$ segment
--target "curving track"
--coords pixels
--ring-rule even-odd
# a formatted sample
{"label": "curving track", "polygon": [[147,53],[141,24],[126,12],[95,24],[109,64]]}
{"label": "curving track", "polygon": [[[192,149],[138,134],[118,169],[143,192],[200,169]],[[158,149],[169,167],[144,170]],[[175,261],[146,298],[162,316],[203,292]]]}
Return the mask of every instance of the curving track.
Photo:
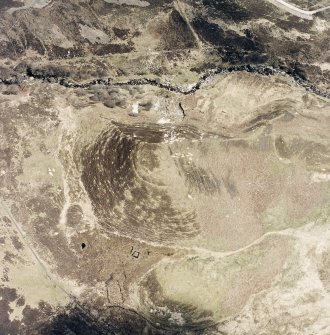
{"label": "curving track", "polygon": [[310,11],[301,9],[283,0],[266,0],[273,4],[279,8],[291,13],[291,14],[307,20],[313,20],[313,15],[319,12],[325,11],[326,10],[330,8],[330,6],[328,6],[315,10]]}

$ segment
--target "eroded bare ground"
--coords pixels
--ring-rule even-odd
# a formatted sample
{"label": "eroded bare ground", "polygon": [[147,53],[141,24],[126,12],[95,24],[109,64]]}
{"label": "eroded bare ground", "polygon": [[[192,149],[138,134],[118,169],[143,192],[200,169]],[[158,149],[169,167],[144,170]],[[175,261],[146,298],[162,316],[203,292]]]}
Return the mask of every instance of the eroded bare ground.
{"label": "eroded bare ground", "polygon": [[[76,1],[3,1],[0,5],[1,80],[0,91],[0,335],[185,334],[216,335],[330,334],[330,180],[329,13],[318,13],[313,21],[304,21],[281,11],[267,2],[213,1]],[[294,5],[317,6],[316,1],[295,1]]]}

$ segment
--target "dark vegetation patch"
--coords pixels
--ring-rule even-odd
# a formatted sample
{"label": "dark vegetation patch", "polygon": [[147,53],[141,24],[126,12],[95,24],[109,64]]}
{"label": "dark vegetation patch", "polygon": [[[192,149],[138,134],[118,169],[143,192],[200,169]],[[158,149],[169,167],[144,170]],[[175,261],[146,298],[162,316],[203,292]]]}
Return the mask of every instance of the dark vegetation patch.
{"label": "dark vegetation patch", "polygon": [[14,59],[22,55],[24,51],[24,48],[21,43],[14,39],[10,39],[9,41],[1,41],[0,44],[0,57],[3,58],[14,58]]}
{"label": "dark vegetation patch", "polygon": [[254,37],[252,31],[248,30],[245,31],[245,36],[242,36],[231,30],[225,30],[217,24],[209,22],[206,18],[198,17],[193,20],[192,25],[201,39],[213,45],[218,51],[224,61],[232,64],[245,63],[262,63],[266,61],[267,57],[264,53],[263,47]]}
{"label": "dark vegetation patch", "polygon": [[47,302],[40,301],[37,308],[33,308],[28,305],[25,306],[22,313],[23,314],[23,318],[21,322],[21,331],[18,335],[41,335],[38,331],[39,327],[54,314],[54,310]]}
{"label": "dark vegetation patch", "polygon": [[313,26],[313,21],[300,19],[300,18],[293,15],[278,8],[274,5],[266,1],[247,0],[243,1],[235,0],[203,0],[203,5],[206,9],[208,16],[212,18],[219,18],[229,22],[238,23],[242,23],[259,18],[263,18],[275,23],[279,27],[285,30],[297,29],[297,30],[305,32]]}
{"label": "dark vegetation patch", "polygon": [[50,59],[56,59],[60,58],[65,59],[69,59],[77,57],[81,57],[84,56],[84,52],[82,48],[76,47],[69,48],[65,48],[55,45],[51,45],[48,49],[48,54]]}
{"label": "dark vegetation patch", "polygon": [[266,1],[246,0],[242,1],[238,0],[203,0],[203,5],[206,9],[208,16],[212,18],[219,18],[226,21],[236,23],[241,23],[260,18],[266,19],[274,23],[279,27],[285,30],[297,29],[297,30],[306,32],[313,25],[313,21],[300,19],[300,18],[293,15],[278,8],[274,5]]}
{"label": "dark vegetation patch", "polygon": [[242,7],[235,2],[231,0],[203,0],[203,5],[208,8],[212,9],[213,13],[211,12],[209,13],[213,16],[214,15],[218,16],[233,20],[233,21],[238,22],[247,20],[252,18],[255,16],[250,11],[245,8]]}
{"label": "dark vegetation patch", "polygon": [[127,38],[129,36],[130,30],[128,29],[122,29],[114,27],[113,30],[114,34],[119,38],[123,40]]}
{"label": "dark vegetation patch", "polygon": [[18,335],[19,333],[20,323],[19,321],[15,321],[11,322],[10,319],[10,314],[12,311],[10,307],[10,303],[11,303],[17,299],[18,297],[16,290],[11,288],[0,286],[0,298],[1,296],[0,303],[0,334],[5,334]]}
{"label": "dark vegetation patch", "polygon": [[10,320],[10,314],[14,311],[10,308],[10,304],[16,301],[16,306],[24,306],[25,302],[24,297],[18,295],[15,289],[0,286],[0,334],[7,335],[110,335],[197,335],[201,335],[205,334],[203,330],[195,330],[186,332],[170,324],[165,327],[159,326],[146,319],[135,310],[127,309],[117,306],[100,307],[77,303],[71,303],[60,309],[54,309],[48,303],[41,301],[36,309],[26,304],[22,312],[22,320]]}
{"label": "dark vegetation patch", "polygon": [[165,49],[172,50],[180,49],[193,48],[197,46],[194,35],[193,35],[188,24],[177,10],[173,10],[170,15],[167,23],[164,27],[160,27],[162,36]]}
{"label": "dark vegetation patch", "polygon": [[134,310],[122,308],[118,306],[110,306],[101,311],[95,309],[92,315],[90,306],[73,304],[66,307],[65,310],[59,311],[53,318],[41,325],[38,329],[38,335],[126,335],[202,335],[206,333],[205,330],[193,330],[186,331],[181,328],[180,329],[168,322],[165,327],[157,325],[146,319]]}
{"label": "dark vegetation patch", "polygon": [[7,226],[11,224],[12,224],[12,222],[9,218],[8,216],[4,216],[1,218],[3,222],[7,224]]}
{"label": "dark vegetation patch", "polygon": [[22,296],[21,296],[17,299],[16,304],[17,306],[21,307],[25,305],[25,298]]}
{"label": "dark vegetation patch", "polygon": [[25,49],[29,49],[29,48],[38,52],[39,54],[44,55],[46,51],[46,50],[41,40],[30,31],[27,25],[23,22],[20,25],[22,30],[24,31],[24,37],[25,37],[24,41],[24,45]]}
{"label": "dark vegetation patch", "polygon": [[27,76],[41,79],[58,78],[65,78],[70,76],[70,72],[68,70],[61,68],[53,66],[49,66],[41,68],[36,67],[32,67],[31,65],[27,66],[26,71]]}
{"label": "dark vegetation patch", "polygon": [[64,335],[68,334],[73,335],[137,335],[145,334],[156,335],[165,334],[152,327],[148,321],[141,317],[133,311],[127,310],[123,308],[113,307],[101,312],[95,310],[92,315],[89,307],[75,304],[66,307],[66,309],[61,311],[49,321],[40,326],[38,330],[38,334],[43,335]]}
{"label": "dark vegetation patch", "polygon": [[22,320],[10,320],[10,315],[14,310],[9,306],[16,301],[15,305],[21,307],[25,305],[25,301],[24,297],[18,295],[15,289],[2,286],[0,286],[0,335],[39,335],[39,333],[35,331],[38,326],[39,325],[50,317],[52,313],[52,309],[50,305],[42,301],[39,303],[37,308],[32,308],[28,305],[25,306],[22,312]]}
{"label": "dark vegetation patch", "polygon": [[301,64],[297,62],[296,62],[289,64],[288,74],[294,76],[294,77],[298,77],[302,79],[303,80],[307,80],[306,67]]}

